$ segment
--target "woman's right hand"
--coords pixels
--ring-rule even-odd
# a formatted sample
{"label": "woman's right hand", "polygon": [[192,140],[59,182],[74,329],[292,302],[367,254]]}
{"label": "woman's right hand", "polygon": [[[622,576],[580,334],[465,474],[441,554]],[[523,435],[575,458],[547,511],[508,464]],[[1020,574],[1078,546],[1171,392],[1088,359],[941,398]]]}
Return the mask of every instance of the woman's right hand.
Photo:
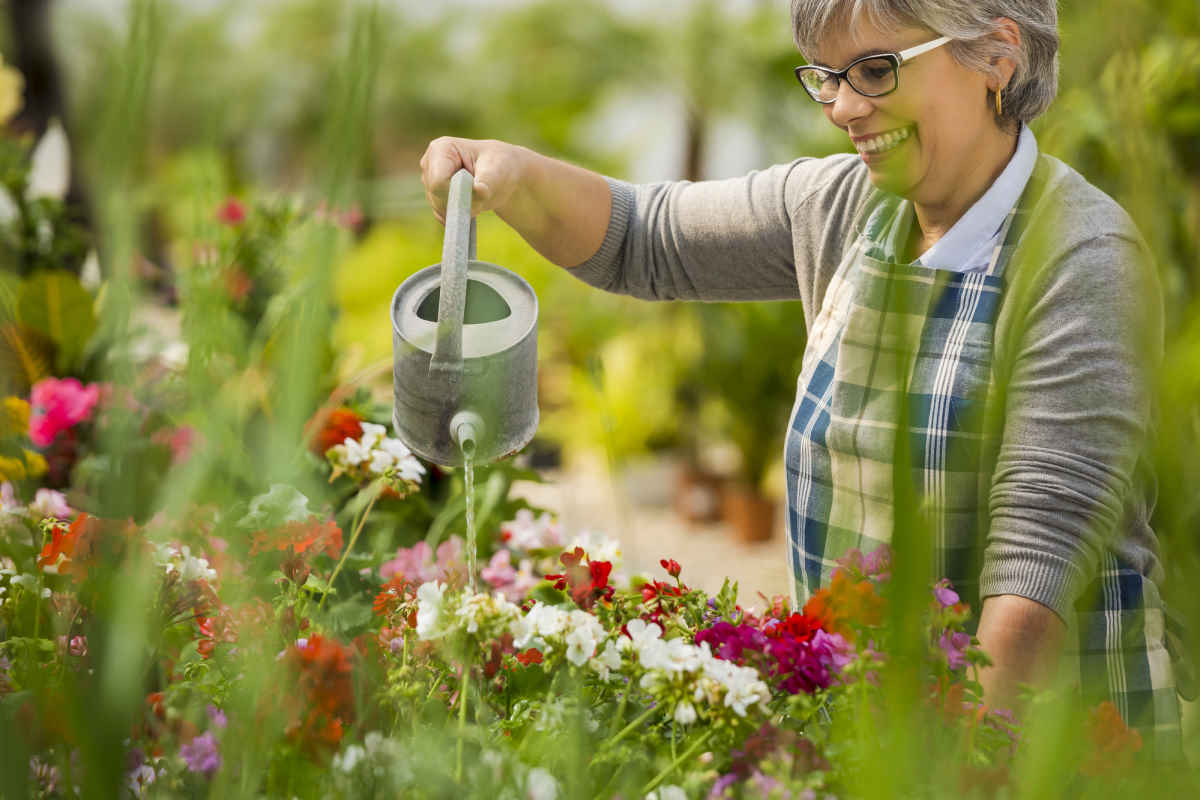
{"label": "woman's right hand", "polygon": [[528,151],[514,145],[495,140],[477,140],[449,137],[441,137],[431,141],[419,162],[426,195],[436,217],[444,224],[450,180],[460,169],[466,168],[474,177],[472,196],[472,217],[488,211],[502,212],[512,200],[521,182],[523,158]]}
{"label": "woman's right hand", "polygon": [[473,175],[472,216],[493,210],[549,261],[568,268],[579,264],[598,251],[605,237],[611,213],[611,194],[606,180],[597,173],[538,154],[527,148],[499,141],[441,137],[430,142],[420,161],[423,182],[428,200],[437,218],[444,224],[450,180],[458,170],[465,168]]}

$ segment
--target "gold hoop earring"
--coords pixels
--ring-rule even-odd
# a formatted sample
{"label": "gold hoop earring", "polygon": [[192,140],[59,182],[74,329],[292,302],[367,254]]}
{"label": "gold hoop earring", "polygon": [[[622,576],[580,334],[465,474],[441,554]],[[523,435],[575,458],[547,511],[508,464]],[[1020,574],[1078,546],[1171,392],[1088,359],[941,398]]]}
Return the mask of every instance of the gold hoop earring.
{"label": "gold hoop earring", "polygon": [[998,88],[995,93],[995,97],[996,115],[999,117],[1003,116],[1002,111],[1002,88]]}

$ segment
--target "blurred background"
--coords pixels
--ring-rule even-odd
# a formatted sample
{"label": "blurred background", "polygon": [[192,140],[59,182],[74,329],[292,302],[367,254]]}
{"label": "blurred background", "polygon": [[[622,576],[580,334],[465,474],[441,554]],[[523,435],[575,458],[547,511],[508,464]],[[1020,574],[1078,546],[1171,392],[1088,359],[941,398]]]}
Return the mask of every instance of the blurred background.
{"label": "blurred background", "polygon": [[[353,235],[333,274],[333,359],[338,377],[362,381],[388,401],[391,340],[386,301],[405,276],[440,259],[441,229],[425,204],[416,164],[428,141],[440,134],[508,140],[615,176],[639,182],[727,177],[803,155],[827,155],[847,144],[796,84],[789,68],[801,61],[791,42],[786,0],[386,0],[374,9],[364,124],[343,133],[360,148],[344,203],[327,207],[318,182],[330,108],[338,102],[336,68],[347,50],[355,4],[325,0],[158,0],[8,0],[0,42],[5,62],[24,75],[24,105],[9,127],[37,138],[60,123],[69,144],[68,212],[87,231],[96,229],[94,176],[103,175],[116,145],[99,122],[129,92],[145,90],[140,119],[119,120],[118,130],[133,131],[128,164],[136,189],[123,198],[135,223],[136,277],[144,292],[135,323],[167,340],[178,339],[177,277],[193,257],[191,230],[230,197],[248,203],[287,195],[335,216]],[[694,552],[696,570],[739,577],[745,588],[782,592],[787,586],[782,553],[782,437],[805,337],[798,304],[650,304],[600,294],[547,263],[491,214],[480,220],[479,257],[517,271],[532,283],[541,302],[539,392],[543,423],[527,458],[551,480],[524,488],[533,500],[561,511],[569,526],[598,526],[622,537],[635,568],[668,552]],[[1042,150],[1065,160],[1130,210],[1155,251],[1166,298],[1168,351],[1162,386],[1159,525],[1175,585],[1196,562],[1200,470],[1200,22],[1194,1],[1061,3],[1061,97],[1035,128]],[[120,59],[137,36],[154,39],[153,57],[131,72]],[[61,265],[87,271],[87,246],[80,246]]]}

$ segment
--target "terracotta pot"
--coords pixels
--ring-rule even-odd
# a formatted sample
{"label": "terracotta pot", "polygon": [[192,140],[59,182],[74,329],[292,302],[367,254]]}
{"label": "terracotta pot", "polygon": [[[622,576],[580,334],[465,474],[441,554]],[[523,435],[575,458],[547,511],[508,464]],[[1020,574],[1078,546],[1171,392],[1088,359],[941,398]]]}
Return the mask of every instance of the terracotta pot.
{"label": "terracotta pot", "polygon": [[725,485],[722,504],[724,520],[729,524],[738,540],[749,543],[767,541],[772,538],[777,504],[757,490],[743,484],[732,484]]}
{"label": "terracotta pot", "polygon": [[685,465],[679,471],[675,486],[674,507],[677,514],[689,522],[698,523],[715,522],[721,518],[722,482],[719,477],[705,471],[694,465]]}

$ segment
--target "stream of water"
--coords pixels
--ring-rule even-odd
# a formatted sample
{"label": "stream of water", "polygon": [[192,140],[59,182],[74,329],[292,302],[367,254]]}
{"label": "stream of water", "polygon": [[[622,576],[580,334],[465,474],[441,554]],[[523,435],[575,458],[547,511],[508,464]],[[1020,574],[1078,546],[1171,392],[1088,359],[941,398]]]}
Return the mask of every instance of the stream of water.
{"label": "stream of water", "polygon": [[468,575],[468,586],[473,595],[476,591],[476,576],[477,544],[475,524],[474,506],[475,494],[473,460],[471,453],[464,452],[465,504],[465,508],[467,531],[466,548],[466,560]]}

